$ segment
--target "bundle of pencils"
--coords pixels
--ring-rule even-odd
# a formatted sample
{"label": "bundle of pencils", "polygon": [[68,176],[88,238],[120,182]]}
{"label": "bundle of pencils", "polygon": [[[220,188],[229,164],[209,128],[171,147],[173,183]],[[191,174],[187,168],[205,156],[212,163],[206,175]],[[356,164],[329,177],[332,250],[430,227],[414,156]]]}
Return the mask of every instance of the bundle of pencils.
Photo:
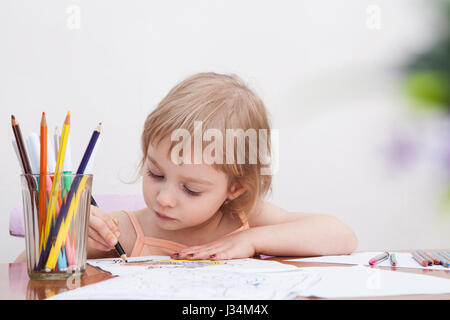
{"label": "bundle of pencils", "polygon": [[444,251],[440,251],[436,252],[428,251],[418,250],[412,253],[412,255],[413,259],[421,265],[425,267],[435,265],[441,265],[447,268],[450,267],[450,252]]}
{"label": "bundle of pencils", "polygon": [[[53,155],[53,151],[48,148],[47,122],[45,113],[42,114],[40,126],[40,138],[34,138],[38,135],[31,135],[27,141],[29,149],[28,153],[23,140],[19,124],[15,117],[11,116],[12,127],[14,135],[13,146],[15,150],[27,182],[28,188],[31,194],[31,204],[33,212],[38,211],[37,220],[38,240],[39,256],[38,263],[34,265],[35,271],[49,270],[64,271],[68,267],[77,265],[77,251],[75,237],[75,230],[72,223],[75,218],[80,197],[88,178],[84,174],[101,131],[101,123],[97,126],[92,135],[79,166],[74,180],[71,179],[71,164],[70,145],[68,149],[70,125],[70,110],[64,121],[61,137],[55,145],[57,151],[56,164]],[[36,162],[39,153],[39,163]],[[41,144],[37,148],[36,144]]]}

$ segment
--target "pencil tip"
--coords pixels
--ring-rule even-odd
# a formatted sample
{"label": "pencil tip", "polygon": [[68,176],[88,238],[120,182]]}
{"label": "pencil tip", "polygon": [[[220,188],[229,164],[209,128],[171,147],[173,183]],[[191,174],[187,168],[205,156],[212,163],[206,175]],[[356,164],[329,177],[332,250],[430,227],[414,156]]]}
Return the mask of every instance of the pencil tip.
{"label": "pencil tip", "polygon": [[66,125],[70,125],[70,111],[68,111],[64,124]]}

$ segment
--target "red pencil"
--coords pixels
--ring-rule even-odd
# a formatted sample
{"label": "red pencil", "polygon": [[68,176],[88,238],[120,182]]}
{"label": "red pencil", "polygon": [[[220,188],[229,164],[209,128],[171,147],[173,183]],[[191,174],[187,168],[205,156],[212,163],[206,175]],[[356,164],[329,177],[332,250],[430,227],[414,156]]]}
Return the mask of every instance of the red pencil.
{"label": "red pencil", "polygon": [[424,254],[428,257],[433,260],[434,264],[439,265],[440,263],[440,259],[435,256],[434,256],[432,252],[425,251]]}

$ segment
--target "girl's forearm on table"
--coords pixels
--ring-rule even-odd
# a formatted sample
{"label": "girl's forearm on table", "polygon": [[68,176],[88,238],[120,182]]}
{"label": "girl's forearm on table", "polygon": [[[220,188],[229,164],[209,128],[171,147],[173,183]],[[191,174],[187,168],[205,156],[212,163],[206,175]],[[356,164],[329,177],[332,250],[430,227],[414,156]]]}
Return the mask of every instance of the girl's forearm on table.
{"label": "girl's forearm on table", "polygon": [[283,256],[308,256],[329,255],[348,254],[354,251],[357,246],[357,238],[350,228],[333,216],[322,214],[316,214],[293,221],[275,225],[261,226],[251,228],[252,236],[256,252],[261,254]]}

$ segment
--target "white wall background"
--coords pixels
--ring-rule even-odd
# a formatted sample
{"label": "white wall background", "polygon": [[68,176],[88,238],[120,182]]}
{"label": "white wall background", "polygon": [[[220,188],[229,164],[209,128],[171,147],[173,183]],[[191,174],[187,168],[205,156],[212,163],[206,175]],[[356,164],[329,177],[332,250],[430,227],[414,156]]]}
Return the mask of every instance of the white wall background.
{"label": "white wall background", "polygon": [[[419,116],[408,112],[404,100],[398,91],[399,81],[398,67],[412,54],[424,48],[437,36],[434,26],[439,22],[428,2],[423,0],[279,1],[83,1],[79,0],[29,1],[6,0],[0,3],[0,142],[1,157],[0,202],[0,262],[11,262],[24,248],[24,239],[9,236],[9,210],[20,201],[19,167],[11,146],[10,114],[15,114],[25,135],[32,131],[38,132],[41,113],[45,110],[50,127],[61,126],[68,109],[72,115],[71,139],[74,163],[78,163],[91,133],[99,121],[103,122],[102,143],[96,159],[94,193],[140,193],[140,183],[126,185],[122,180],[131,179],[140,157],[139,138],[145,117],[177,82],[196,72],[210,71],[239,74],[263,98],[272,118],[273,127],[280,130],[279,158],[280,166],[274,180],[272,202],[290,211],[332,213],[354,228],[359,240],[359,250],[386,249],[447,248],[450,241],[450,218],[440,212],[438,202],[445,180],[439,168],[426,159],[405,171],[389,169],[385,153],[394,129],[403,128],[414,131],[420,126],[424,144],[440,143],[436,130],[442,124],[439,115]],[[380,9],[379,29],[374,28],[370,8]]]}

